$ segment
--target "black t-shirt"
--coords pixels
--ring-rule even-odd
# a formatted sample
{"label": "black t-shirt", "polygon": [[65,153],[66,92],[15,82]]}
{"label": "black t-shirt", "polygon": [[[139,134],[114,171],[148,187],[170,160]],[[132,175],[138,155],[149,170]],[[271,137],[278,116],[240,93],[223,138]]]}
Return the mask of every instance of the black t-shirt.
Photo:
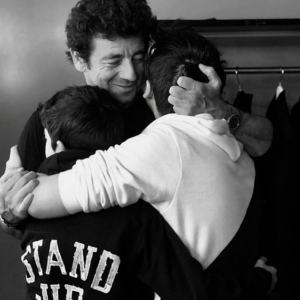
{"label": "black t-shirt", "polygon": [[[36,295],[46,300],[42,293],[47,293],[48,297],[52,300],[52,293],[57,293],[60,299],[127,299],[154,299],[154,290],[164,299],[207,299],[203,288],[202,267],[196,260],[192,258],[184,245],[159,213],[149,204],[141,200],[136,204],[123,208],[117,207],[91,214],[80,213],[59,219],[39,220],[31,217],[26,220],[21,245],[23,251],[22,260],[26,267],[27,273],[27,299],[37,299]],[[71,150],[53,155],[44,161],[39,171],[44,173],[51,174],[68,169],[79,159],[86,157],[92,153]]]}

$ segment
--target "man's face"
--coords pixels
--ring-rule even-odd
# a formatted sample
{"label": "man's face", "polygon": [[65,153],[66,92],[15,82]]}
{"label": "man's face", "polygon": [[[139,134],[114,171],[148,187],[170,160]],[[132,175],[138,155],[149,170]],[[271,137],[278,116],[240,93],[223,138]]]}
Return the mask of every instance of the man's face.
{"label": "man's face", "polygon": [[141,88],[144,81],[144,58],[145,52],[143,40],[141,37],[133,37],[131,38],[118,38],[112,41],[101,38],[94,38],[92,46],[93,46],[89,62],[89,66],[84,73],[88,85],[96,85],[107,90],[121,103],[125,105],[130,103]]}

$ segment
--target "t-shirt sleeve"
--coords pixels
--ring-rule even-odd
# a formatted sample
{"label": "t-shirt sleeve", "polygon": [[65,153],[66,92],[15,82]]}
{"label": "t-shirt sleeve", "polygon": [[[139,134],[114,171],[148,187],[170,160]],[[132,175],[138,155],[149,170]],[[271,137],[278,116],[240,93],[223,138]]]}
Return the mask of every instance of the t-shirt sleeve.
{"label": "t-shirt sleeve", "polygon": [[24,169],[30,171],[37,171],[39,167],[45,158],[45,146],[44,131],[37,109],[31,116],[24,127],[18,142],[18,149]]}

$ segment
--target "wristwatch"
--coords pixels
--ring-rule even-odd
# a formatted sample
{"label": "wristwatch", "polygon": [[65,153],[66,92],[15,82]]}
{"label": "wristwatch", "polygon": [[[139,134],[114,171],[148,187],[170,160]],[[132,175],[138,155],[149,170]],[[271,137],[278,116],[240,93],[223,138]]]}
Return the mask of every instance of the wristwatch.
{"label": "wristwatch", "polygon": [[230,132],[234,132],[239,126],[240,124],[240,116],[236,114],[233,114],[229,116],[226,120],[228,123]]}
{"label": "wristwatch", "polygon": [[11,214],[9,212],[5,212],[0,215],[0,220],[7,228],[12,229],[17,229],[19,226],[21,222],[13,223],[12,223],[5,219],[5,217],[7,214]]}
{"label": "wristwatch", "polygon": [[227,122],[229,127],[230,132],[232,133],[236,130],[237,130],[240,125],[240,116],[238,111],[230,102],[226,101],[224,102],[229,105],[230,105],[230,110],[225,113],[224,118]]}

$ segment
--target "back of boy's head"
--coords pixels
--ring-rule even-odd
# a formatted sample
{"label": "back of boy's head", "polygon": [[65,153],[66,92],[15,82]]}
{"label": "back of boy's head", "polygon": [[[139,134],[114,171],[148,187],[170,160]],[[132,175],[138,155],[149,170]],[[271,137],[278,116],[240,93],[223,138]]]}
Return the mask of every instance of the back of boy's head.
{"label": "back of boy's head", "polygon": [[39,106],[40,116],[43,126],[47,129],[52,141],[52,147],[55,151],[57,141],[60,140],[67,149],[79,149],[92,151],[101,150],[105,150],[114,145],[121,143],[124,139],[124,130],[122,112],[119,104],[107,91],[96,86],[87,86],[72,86],[58,92],[49,100]]}
{"label": "back of boy's head", "polygon": [[172,105],[168,103],[169,90],[172,85],[177,85],[177,81],[180,76],[186,76],[198,81],[204,82],[208,83],[208,78],[199,70],[199,63],[213,67],[220,78],[224,87],[226,80],[226,75],[224,71],[225,61],[221,59],[221,55],[217,48],[207,39],[199,34],[193,29],[185,27],[172,27],[172,28],[160,31],[153,37],[152,46],[150,44],[146,61],[146,75],[151,85],[154,95],[158,111],[163,115],[170,113],[174,113]]}

